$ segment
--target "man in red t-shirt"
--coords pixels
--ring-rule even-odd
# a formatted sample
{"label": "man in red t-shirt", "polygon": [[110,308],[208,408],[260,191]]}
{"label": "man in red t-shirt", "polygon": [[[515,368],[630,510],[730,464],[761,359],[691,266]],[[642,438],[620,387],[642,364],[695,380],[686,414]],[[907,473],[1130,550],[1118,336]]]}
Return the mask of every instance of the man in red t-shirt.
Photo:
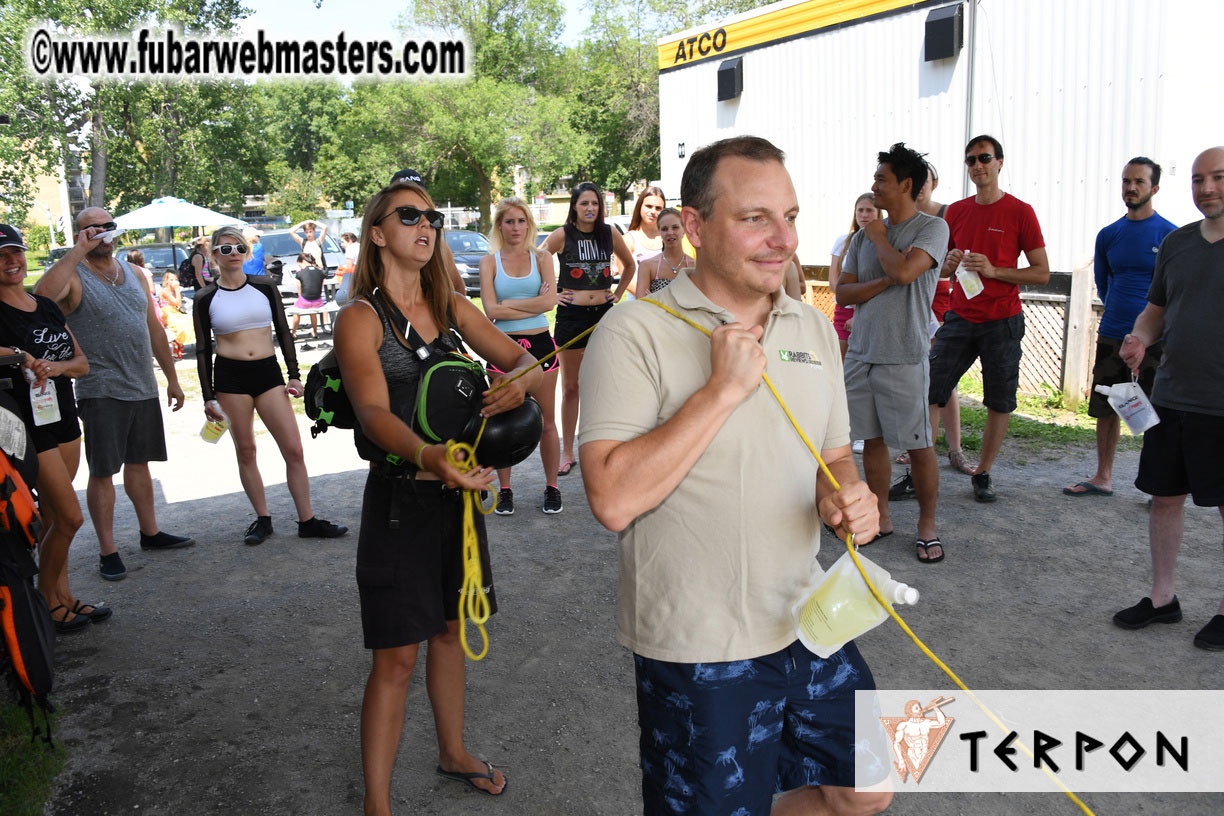
{"label": "man in red t-shirt", "polygon": [[[949,206],[945,217],[950,230],[949,247],[940,276],[954,277],[950,306],[930,352],[930,396],[932,410],[945,405],[959,380],[978,357],[982,361],[983,400],[988,412],[979,464],[971,478],[976,501],[991,502],[996,498],[989,472],[1005,436],[1010,414],[1015,410],[1024,323],[1018,285],[1042,285],[1049,281],[1049,266],[1042,232],[1032,207],[1000,189],[998,177],[1003,164],[1003,148],[995,138],[985,135],[971,139],[965,150],[965,161],[977,194]],[[1016,268],[1021,251],[1029,266]]]}

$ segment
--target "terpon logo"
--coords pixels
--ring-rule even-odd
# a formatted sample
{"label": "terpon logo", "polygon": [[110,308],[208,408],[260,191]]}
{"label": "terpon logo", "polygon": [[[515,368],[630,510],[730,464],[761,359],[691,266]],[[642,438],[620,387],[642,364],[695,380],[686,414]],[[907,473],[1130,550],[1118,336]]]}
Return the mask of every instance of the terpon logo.
{"label": "terpon logo", "polygon": [[[894,766],[902,782],[906,781],[907,775],[911,775],[917,784],[956,719],[945,716],[941,707],[950,704],[956,698],[940,696],[924,706],[917,700],[909,700],[904,707],[906,717],[880,717],[879,720],[891,742]],[[927,716],[932,711],[934,716]]]}

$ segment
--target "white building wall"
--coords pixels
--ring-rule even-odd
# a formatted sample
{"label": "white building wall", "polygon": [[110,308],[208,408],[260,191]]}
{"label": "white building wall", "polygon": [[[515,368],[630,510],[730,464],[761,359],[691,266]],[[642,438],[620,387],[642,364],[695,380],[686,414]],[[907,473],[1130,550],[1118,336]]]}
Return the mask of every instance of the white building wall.
{"label": "white building wall", "polygon": [[[1096,231],[1125,213],[1120,198],[1120,170],[1131,156],[1146,154],[1167,168],[1157,208],[1177,224],[1198,218],[1189,195],[1189,165],[1198,150],[1224,141],[1224,113],[1215,72],[1207,67],[1219,59],[1209,35],[1224,23],[1224,1],[1202,0],[979,0],[975,14],[966,6],[966,46],[957,58],[926,64],[921,56],[927,8],[744,52],[744,92],[738,101],[716,102],[718,58],[660,76],[662,182],[667,195],[676,198],[685,162],[677,154],[677,143],[684,142],[686,158],[702,145],[731,135],[754,134],[769,138],[785,150],[801,204],[799,257],[806,263],[827,264],[830,245],[849,225],[854,198],[869,189],[877,152],[900,140],[926,153],[942,175],[935,199],[951,203],[968,193],[961,152],[967,134],[990,133],[1001,140],[1006,152],[1002,187],[1033,205],[1041,222],[1053,269],[1067,271],[1090,262]],[[967,94],[970,58],[975,60],[972,105]],[[1200,112],[1211,96],[1215,110]]]}

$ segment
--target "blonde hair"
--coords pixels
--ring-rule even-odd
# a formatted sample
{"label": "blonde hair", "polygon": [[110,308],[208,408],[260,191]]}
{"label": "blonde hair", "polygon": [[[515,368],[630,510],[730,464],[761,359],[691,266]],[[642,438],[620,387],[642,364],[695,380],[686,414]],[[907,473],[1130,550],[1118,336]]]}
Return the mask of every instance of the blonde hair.
{"label": "blonde hair", "polygon": [[[370,300],[375,290],[385,285],[386,272],[381,255],[382,248],[372,241],[374,222],[391,212],[388,204],[395,193],[405,190],[413,191],[424,199],[429,210],[436,206],[423,186],[403,179],[385,187],[369,199],[365,207],[360,238],[360,248],[350,291],[350,299],[363,298]],[[444,239],[444,230],[440,227],[436,232],[434,252],[420,271],[420,283],[431,317],[439,328],[443,330],[451,324],[448,318],[453,293],[449,277],[438,248]]]}
{"label": "blonde hair", "polygon": [[493,227],[488,236],[491,252],[498,252],[503,247],[503,239],[500,227],[508,211],[513,208],[521,210],[526,217],[528,228],[526,243],[529,250],[534,249],[538,233],[538,229],[533,216],[526,202],[515,196],[501,198],[494,210]]}
{"label": "blonde hair", "polygon": [[214,250],[221,239],[227,237],[233,239],[234,243],[238,244],[249,250],[250,246],[241,229],[234,226],[226,226],[220,228],[213,232],[209,240],[210,245]]}

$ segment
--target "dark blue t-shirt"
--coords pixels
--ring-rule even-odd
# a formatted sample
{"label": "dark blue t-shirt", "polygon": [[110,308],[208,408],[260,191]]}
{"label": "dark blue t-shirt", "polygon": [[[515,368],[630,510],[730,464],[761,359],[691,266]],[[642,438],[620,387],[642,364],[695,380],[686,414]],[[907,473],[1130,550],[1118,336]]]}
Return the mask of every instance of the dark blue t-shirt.
{"label": "dark blue t-shirt", "polygon": [[1148,218],[1136,222],[1123,217],[1100,231],[1097,237],[1095,248],[1094,271],[1098,294],[1105,307],[1099,328],[1100,336],[1119,340],[1130,332],[1138,315],[1145,307],[1160,244],[1177,227],[1157,213]]}

